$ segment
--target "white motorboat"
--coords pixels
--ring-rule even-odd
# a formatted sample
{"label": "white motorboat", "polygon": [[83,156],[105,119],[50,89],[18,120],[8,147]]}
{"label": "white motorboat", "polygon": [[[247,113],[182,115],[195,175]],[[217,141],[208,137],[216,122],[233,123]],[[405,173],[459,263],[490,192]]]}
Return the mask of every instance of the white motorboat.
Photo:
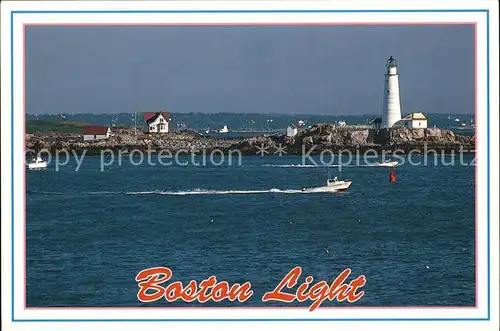
{"label": "white motorboat", "polygon": [[33,160],[29,163],[27,165],[29,169],[45,169],[47,166],[47,162],[42,159],[41,157],[37,157],[36,159],[31,159]]}
{"label": "white motorboat", "polygon": [[338,192],[346,190],[351,186],[352,182],[353,181],[347,180],[338,180],[336,176],[335,178],[327,180],[326,186],[317,187],[309,188],[304,188],[301,190],[305,193],[318,193],[323,192],[327,193],[329,192],[333,193],[334,192]]}
{"label": "white motorboat", "polygon": [[223,128],[219,130],[219,133],[228,133],[229,131],[227,125],[223,125],[225,126]]}
{"label": "white motorboat", "polygon": [[378,162],[377,161],[376,166],[387,167],[396,167],[399,163],[396,161],[386,161],[382,162]]}
{"label": "white motorboat", "polygon": [[327,187],[330,188],[334,189],[338,191],[342,191],[347,189],[351,186],[352,182],[353,181],[347,180],[338,180],[337,176],[332,179],[328,179],[327,182]]}

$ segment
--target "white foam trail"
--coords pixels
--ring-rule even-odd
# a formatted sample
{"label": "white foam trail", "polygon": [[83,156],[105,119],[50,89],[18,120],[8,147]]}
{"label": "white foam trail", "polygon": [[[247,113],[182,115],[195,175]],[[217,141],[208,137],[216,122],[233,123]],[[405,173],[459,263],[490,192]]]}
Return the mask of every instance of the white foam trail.
{"label": "white foam trail", "polygon": [[125,193],[128,195],[175,195],[179,196],[186,195],[227,195],[231,194],[235,195],[240,194],[267,194],[271,193],[280,194],[293,194],[324,193],[331,193],[336,192],[329,188],[318,187],[316,188],[309,188],[304,190],[294,189],[285,189],[283,190],[275,188],[270,189],[266,190],[207,190],[199,189],[184,191],[151,191],[129,192]]}

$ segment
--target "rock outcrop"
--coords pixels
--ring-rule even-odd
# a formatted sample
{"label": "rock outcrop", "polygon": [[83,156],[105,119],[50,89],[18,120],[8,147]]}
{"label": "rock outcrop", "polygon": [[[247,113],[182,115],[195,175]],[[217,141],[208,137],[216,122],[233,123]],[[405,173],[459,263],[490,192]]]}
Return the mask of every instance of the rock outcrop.
{"label": "rock outcrop", "polygon": [[96,141],[82,141],[82,135],[60,134],[37,134],[26,137],[26,149],[29,151],[39,151],[43,149],[53,153],[59,150],[75,151],[78,155],[85,151],[86,155],[97,155],[106,150],[114,151],[130,151],[134,150],[149,151],[153,153],[162,150],[168,151],[172,153],[187,154],[193,152],[197,153],[206,150],[211,150],[218,149],[225,150],[236,142],[233,140],[220,139],[205,137],[196,132],[183,131],[164,134],[140,134],[136,135],[128,133],[114,133],[109,139]]}
{"label": "rock outcrop", "polygon": [[244,151],[250,154],[258,152],[262,145],[267,146],[269,151],[277,150],[285,148],[287,154],[302,154],[313,149],[313,154],[326,150],[337,152],[344,150],[361,151],[372,149],[378,151],[387,150],[405,153],[415,149],[421,151],[433,149],[437,151],[445,151],[474,150],[475,136],[456,136],[452,131],[435,128],[423,129],[414,129],[403,127],[377,130],[369,129],[359,129],[337,128],[330,124],[317,124],[299,133],[294,137],[261,137],[245,139],[230,147]]}
{"label": "rock outcrop", "polygon": [[82,142],[82,135],[56,133],[36,134],[26,135],[26,150],[37,151],[44,149],[54,153],[58,150],[72,150],[79,154],[86,150],[87,155],[100,154],[102,150],[123,151],[130,151],[134,149],[153,152],[167,149],[170,153],[208,153],[214,150],[221,150],[227,153],[237,150],[244,155],[266,154],[271,155],[281,151],[289,155],[299,155],[312,150],[311,155],[327,150],[334,152],[345,151],[358,151],[362,152],[370,149],[378,152],[387,151],[406,153],[416,149],[420,151],[432,149],[445,152],[462,150],[473,151],[475,147],[475,137],[456,135],[451,131],[434,128],[424,129],[412,129],[404,127],[378,130],[368,129],[360,129],[338,128],[331,124],[316,124],[310,128],[302,131],[293,137],[273,135],[269,136],[265,135],[243,139],[227,139],[206,137],[196,132],[185,131],[159,135],[155,134],[136,134],[128,132],[115,131],[109,139],[100,141]]}

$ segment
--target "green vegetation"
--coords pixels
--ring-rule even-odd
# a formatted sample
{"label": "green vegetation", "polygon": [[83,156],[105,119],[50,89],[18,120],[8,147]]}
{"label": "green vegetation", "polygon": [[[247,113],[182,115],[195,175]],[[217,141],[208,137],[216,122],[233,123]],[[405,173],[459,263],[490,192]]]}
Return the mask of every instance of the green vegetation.
{"label": "green vegetation", "polygon": [[66,133],[82,133],[85,126],[88,126],[88,124],[79,122],[69,121],[60,121],[38,120],[27,120],[26,125],[26,133],[31,133],[53,132]]}

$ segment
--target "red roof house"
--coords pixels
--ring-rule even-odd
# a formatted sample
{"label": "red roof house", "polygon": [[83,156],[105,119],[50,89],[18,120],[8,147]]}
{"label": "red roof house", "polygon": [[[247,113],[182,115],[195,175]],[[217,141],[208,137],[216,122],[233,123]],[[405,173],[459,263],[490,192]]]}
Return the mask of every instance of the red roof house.
{"label": "red roof house", "polygon": [[161,114],[167,122],[170,118],[170,113],[168,112],[147,112],[143,114],[144,120],[144,121],[149,122],[153,121]]}
{"label": "red roof house", "polygon": [[111,131],[109,127],[105,126],[89,126],[84,128],[84,141],[97,140],[105,139],[109,138]]}
{"label": "red roof house", "polygon": [[108,131],[109,127],[103,126],[89,126],[84,128],[84,135],[106,135]]}
{"label": "red roof house", "polygon": [[170,112],[157,112],[155,113],[144,113],[144,119],[146,123],[148,128],[147,133],[169,133],[169,128]]}

